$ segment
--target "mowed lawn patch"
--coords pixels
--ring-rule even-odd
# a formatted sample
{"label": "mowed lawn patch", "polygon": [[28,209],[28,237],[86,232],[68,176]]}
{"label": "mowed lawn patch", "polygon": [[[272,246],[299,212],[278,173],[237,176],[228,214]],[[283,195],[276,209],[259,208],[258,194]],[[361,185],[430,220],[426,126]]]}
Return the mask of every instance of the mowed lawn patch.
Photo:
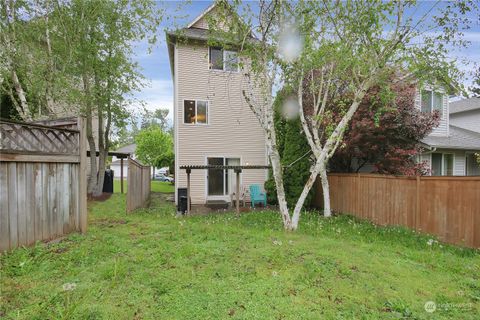
{"label": "mowed lawn patch", "polygon": [[[174,184],[173,184],[169,182],[155,181],[151,181],[151,191],[154,192],[169,193],[173,193],[175,192],[174,188]],[[121,192],[121,188],[120,181],[119,179],[114,179],[114,193],[119,193]],[[128,188],[127,181],[126,177],[124,180],[124,192],[127,192]]]}
{"label": "mowed lawn patch", "polygon": [[[480,312],[480,255],[478,251],[440,244],[403,228],[382,228],[345,216],[324,219],[313,213],[303,215],[299,232],[283,232],[278,213],[270,211],[245,213],[238,219],[232,213],[176,218],[173,206],[158,195],[153,197],[153,208],[125,215],[125,195],[114,194],[108,201],[90,204],[89,229],[87,235],[73,234],[58,243],[18,249],[1,257],[1,286],[0,314],[6,318],[19,319],[397,319],[477,319]],[[428,314],[423,307],[427,301],[436,302],[437,310]]]}

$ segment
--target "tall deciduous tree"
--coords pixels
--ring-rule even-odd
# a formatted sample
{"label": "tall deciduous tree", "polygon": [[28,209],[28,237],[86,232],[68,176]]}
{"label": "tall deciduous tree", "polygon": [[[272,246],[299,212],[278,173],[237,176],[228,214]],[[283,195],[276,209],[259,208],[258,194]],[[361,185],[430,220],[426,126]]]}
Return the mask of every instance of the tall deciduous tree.
{"label": "tall deciduous tree", "polygon": [[[2,61],[0,65],[1,87],[10,98],[17,112],[23,120],[32,120],[45,113],[58,115],[82,115],[86,120],[87,139],[92,156],[90,157],[91,171],[88,184],[88,192],[97,195],[102,193],[105,164],[111,144],[110,138],[112,126],[122,127],[128,113],[129,95],[143,86],[143,77],[133,57],[135,44],[142,41],[155,42],[157,30],[162,14],[153,0],[123,0],[119,1],[105,0],[41,0],[1,0],[0,17],[2,46],[0,50]],[[95,151],[98,151],[98,167]]]}
{"label": "tall deciduous tree", "polygon": [[[110,136],[113,125],[122,126],[127,116],[128,95],[142,87],[144,79],[133,59],[134,54],[133,49],[134,42],[145,41],[151,42],[155,40],[155,35],[161,14],[155,7],[155,2],[148,0],[112,1],[94,0],[90,1],[75,0],[65,3],[57,2],[57,9],[60,27],[58,31],[61,37],[66,38],[67,51],[71,55],[68,70],[73,76],[79,79],[80,85],[72,87],[74,101],[81,101],[81,113],[86,119],[87,138],[90,150],[98,150],[98,168],[96,159],[93,155],[90,159],[91,173],[88,184],[88,192],[97,195],[101,194],[103,187],[104,172],[108,153],[111,145]],[[98,140],[96,141],[94,132],[97,126]]]}
{"label": "tall deciduous tree", "polygon": [[141,130],[135,138],[136,146],[136,154],[138,158],[142,163],[155,167],[162,167],[166,166],[170,167],[174,159],[172,136],[157,126],[151,126],[142,130]]}
{"label": "tall deciduous tree", "polygon": [[[449,82],[458,75],[456,66],[447,60],[447,44],[461,45],[460,30],[467,22],[462,15],[476,4],[470,1],[439,4],[434,4],[421,15],[408,15],[416,11],[416,3],[411,1],[298,1],[294,2],[274,1],[260,1],[258,10],[249,10],[248,5],[242,11],[244,24],[232,18],[232,11],[236,11],[238,2],[233,3],[234,8],[223,3],[226,28],[216,30],[212,36],[236,47],[243,58],[242,69],[245,79],[244,97],[264,130],[268,153],[276,185],[280,212],[286,229],[293,230],[297,228],[304,202],[318,176],[321,177],[324,199],[324,216],[331,216],[327,168],[328,162],[342,141],[346,128],[369,89],[376,85],[383,86],[392,68],[423,81],[435,82],[439,80]],[[310,169],[311,173],[291,214],[286,201],[282,166],[274,131],[272,90],[279,82],[286,83],[297,89],[297,107],[304,132],[315,160]],[[329,102],[340,96],[350,96],[349,103],[330,106]],[[341,114],[339,122],[333,122],[332,114]],[[249,38],[254,33],[257,39]]]}

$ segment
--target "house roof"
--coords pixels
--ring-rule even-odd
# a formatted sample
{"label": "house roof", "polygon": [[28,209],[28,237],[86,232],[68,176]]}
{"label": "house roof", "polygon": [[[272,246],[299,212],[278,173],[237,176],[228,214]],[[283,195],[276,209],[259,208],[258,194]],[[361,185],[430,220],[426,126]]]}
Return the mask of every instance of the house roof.
{"label": "house roof", "polygon": [[131,154],[135,153],[136,148],[136,144],[131,144],[124,146],[116,150],[115,152],[122,153],[127,153]]}
{"label": "house roof", "polygon": [[422,142],[427,144],[430,146],[438,148],[458,149],[467,150],[480,150],[480,133],[458,127],[456,126],[450,125],[450,134],[448,137],[436,136],[429,136],[423,139]]}
{"label": "house roof", "polygon": [[476,97],[472,97],[474,98],[470,98],[457,101],[453,102],[450,103],[450,114],[453,114],[467,111],[476,110],[480,110],[480,98]]}
{"label": "house roof", "polygon": [[187,28],[191,28],[193,25],[199,21],[212,10],[216,6],[216,2],[215,1],[207,8],[198,16],[191,22],[187,25]]}

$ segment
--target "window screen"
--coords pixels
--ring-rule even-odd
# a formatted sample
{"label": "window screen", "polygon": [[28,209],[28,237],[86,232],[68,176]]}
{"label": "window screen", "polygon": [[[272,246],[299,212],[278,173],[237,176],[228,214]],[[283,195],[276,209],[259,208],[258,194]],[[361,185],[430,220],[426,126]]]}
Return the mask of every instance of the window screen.
{"label": "window screen", "polygon": [[224,52],[225,64],[225,70],[228,71],[237,71],[238,69],[238,57],[237,52],[231,51],[226,51]]}
{"label": "window screen", "polygon": [[219,70],[223,70],[223,52],[221,48],[210,47],[210,61],[209,61],[211,70],[212,69]]}
{"label": "window screen", "polygon": [[421,111],[424,112],[431,112],[432,98],[431,91],[426,90],[422,90],[421,95]]}
{"label": "window screen", "polygon": [[197,101],[197,113],[196,122],[199,123],[205,124],[207,123],[208,115],[208,105],[207,101]]}
{"label": "window screen", "polygon": [[440,115],[442,115],[443,107],[443,98],[442,94],[435,92],[433,95],[433,106],[432,111],[436,110],[439,111]]}
{"label": "window screen", "polygon": [[453,154],[444,154],[444,175],[451,176],[453,175],[453,172],[454,158]]}

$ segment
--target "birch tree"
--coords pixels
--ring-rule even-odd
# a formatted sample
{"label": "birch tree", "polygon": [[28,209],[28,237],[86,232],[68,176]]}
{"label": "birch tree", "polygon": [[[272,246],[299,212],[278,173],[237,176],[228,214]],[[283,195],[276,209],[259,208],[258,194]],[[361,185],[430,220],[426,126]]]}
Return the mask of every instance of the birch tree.
{"label": "birch tree", "polygon": [[[342,141],[344,132],[369,88],[376,85],[382,86],[388,78],[392,69],[396,71],[399,79],[412,78],[420,83],[425,80],[435,84],[446,83],[451,86],[459,75],[454,63],[447,59],[448,45],[464,45],[460,38],[462,29],[470,22],[462,15],[472,10],[473,2],[433,3],[418,18],[416,1],[301,1],[295,2],[273,1],[260,1],[257,9],[235,2],[231,5],[221,2],[225,14],[218,19],[229,26],[226,32],[215,30],[211,37],[236,48],[243,59],[242,70],[245,80],[244,97],[265,132],[267,149],[277,190],[278,203],[285,229],[294,230],[298,227],[302,206],[317,177],[321,178],[324,201],[324,216],[331,216],[331,210],[327,174],[328,162]],[[297,88],[296,93],[285,107],[286,114],[298,114],[315,160],[310,170],[311,174],[291,213],[286,204],[283,177],[274,128],[272,90],[285,84]],[[238,7],[242,8],[243,23],[234,18]],[[348,101],[336,99],[340,95],[349,97]],[[334,113],[339,121],[332,121]]]}
{"label": "birch tree", "polygon": [[[153,44],[156,39],[156,32],[162,15],[161,11],[156,9],[155,2],[148,0],[116,1],[95,0],[91,1],[76,0],[65,3],[57,1],[58,15],[61,20],[61,27],[59,31],[67,41],[68,51],[71,56],[70,61],[69,72],[80,81],[80,85],[71,88],[73,101],[80,102],[80,114],[86,118],[86,131],[88,144],[91,151],[90,164],[91,172],[88,183],[88,193],[98,196],[102,193],[106,161],[111,145],[110,137],[113,126],[121,127],[128,116],[128,105],[131,101],[132,93],[141,89],[146,84],[137,64],[133,59],[135,43],[143,41]],[[94,150],[98,150],[98,167],[95,155]],[[94,134],[96,124],[97,135]]]}

